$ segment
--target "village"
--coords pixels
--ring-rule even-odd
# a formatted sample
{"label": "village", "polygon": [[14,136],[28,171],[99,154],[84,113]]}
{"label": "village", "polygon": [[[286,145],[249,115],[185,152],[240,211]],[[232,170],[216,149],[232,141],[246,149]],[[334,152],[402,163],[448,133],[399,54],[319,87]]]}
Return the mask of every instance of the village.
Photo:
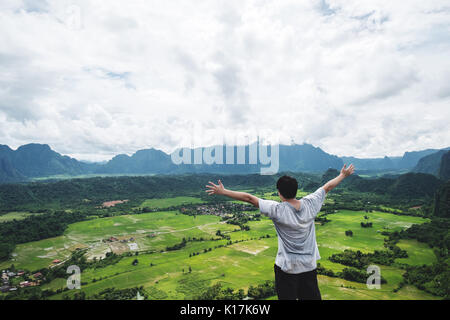
{"label": "village", "polygon": [[239,213],[245,211],[255,211],[254,207],[249,205],[238,203],[231,202],[227,202],[227,203],[203,205],[198,205],[181,207],[180,210],[181,213],[189,215],[213,215],[218,216],[222,218],[227,218],[231,217],[235,213]]}
{"label": "village", "polygon": [[[0,291],[3,293],[12,292],[16,291],[20,288],[33,287],[41,285],[41,284],[44,279],[43,274],[39,272],[33,274],[29,272],[22,270],[17,271],[9,270],[2,270]],[[62,261],[58,259],[54,259],[50,268],[52,268],[62,263]]]}
{"label": "village", "polygon": [[138,244],[134,241],[136,241],[135,237],[130,237],[126,236],[120,237],[111,236],[111,237],[101,240],[105,243],[107,243],[112,252],[119,255],[129,251],[135,251],[139,250]]}
{"label": "village", "polygon": [[128,238],[127,237],[122,239],[117,238],[117,237],[112,236],[108,238],[103,240],[103,242],[107,243],[118,242],[123,243],[134,242],[135,240],[135,238],[134,237]]}

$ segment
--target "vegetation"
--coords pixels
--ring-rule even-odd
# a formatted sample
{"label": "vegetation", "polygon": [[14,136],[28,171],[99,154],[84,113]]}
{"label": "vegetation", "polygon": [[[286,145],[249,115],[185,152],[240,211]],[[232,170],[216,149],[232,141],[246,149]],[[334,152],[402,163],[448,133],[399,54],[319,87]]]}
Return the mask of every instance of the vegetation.
{"label": "vegetation", "polygon": [[13,251],[16,244],[29,242],[54,237],[63,234],[63,233],[69,224],[86,219],[86,214],[78,212],[73,212],[69,213],[64,211],[60,211],[41,215],[33,215],[21,220],[16,220],[0,223],[0,261],[7,259],[12,251]]}
{"label": "vegetation", "polygon": [[365,254],[360,251],[344,250],[344,252],[336,254],[331,255],[329,258],[330,261],[342,264],[343,265],[354,267],[358,269],[364,269],[371,264],[379,264],[383,265],[388,266],[393,264],[396,258],[407,258],[407,252],[403,250],[393,251],[380,251],[376,250],[372,253]]}
{"label": "vegetation", "polygon": [[[43,275],[38,286],[0,295],[0,299],[134,299],[138,294],[146,299],[265,299],[275,296],[273,281],[273,262],[277,249],[277,237],[271,221],[250,207],[222,199],[204,197],[202,190],[205,180],[217,179],[214,175],[189,176],[93,178],[10,186],[24,197],[22,201],[4,186],[0,186],[0,201],[7,216],[14,212],[25,212],[17,219],[6,219],[0,225],[0,269],[25,270],[25,276],[13,280],[12,285],[17,286],[23,280],[35,281],[32,275],[38,271]],[[321,259],[318,268],[320,288],[325,299],[359,298],[364,299],[432,299],[448,297],[448,271],[449,223],[439,204],[439,212],[435,215],[435,200],[426,193],[418,194],[414,187],[410,196],[389,194],[399,184],[417,183],[416,179],[423,179],[422,174],[409,177],[366,179],[358,178],[328,195],[324,206],[316,221],[316,231]],[[248,190],[261,197],[276,200],[277,196],[273,189],[276,176],[223,176],[234,189]],[[383,290],[369,290],[365,285],[368,276],[366,269],[371,263],[381,267]],[[68,290],[66,286],[67,267],[76,264],[82,271],[82,290]],[[306,175],[301,187],[321,182],[321,176]],[[102,202],[126,198],[130,201],[108,208],[102,207]],[[362,193],[356,189],[365,187],[378,191]],[[425,185],[432,180],[427,177],[420,184]],[[60,263],[54,264],[53,259],[60,259]],[[300,196],[307,194],[301,189]]]}

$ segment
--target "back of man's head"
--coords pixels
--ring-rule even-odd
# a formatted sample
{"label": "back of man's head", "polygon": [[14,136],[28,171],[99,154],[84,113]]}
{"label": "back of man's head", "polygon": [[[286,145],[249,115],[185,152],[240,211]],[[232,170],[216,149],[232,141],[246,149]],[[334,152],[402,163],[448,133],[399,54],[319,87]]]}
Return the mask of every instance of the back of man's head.
{"label": "back of man's head", "polygon": [[298,183],[296,179],[292,177],[288,176],[281,176],[277,182],[277,188],[280,194],[286,199],[292,199],[296,197],[298,188]]}

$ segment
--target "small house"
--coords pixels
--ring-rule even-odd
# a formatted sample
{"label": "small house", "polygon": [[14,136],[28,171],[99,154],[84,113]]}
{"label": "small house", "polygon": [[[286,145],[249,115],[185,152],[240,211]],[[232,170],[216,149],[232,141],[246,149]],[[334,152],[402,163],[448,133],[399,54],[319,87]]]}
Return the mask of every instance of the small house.
{"label": "small house", "polygon": [[10,287],[6,285],[1,287],[0,286],[0,291],[3,293],[5,293],[9,291],[10,289]]}

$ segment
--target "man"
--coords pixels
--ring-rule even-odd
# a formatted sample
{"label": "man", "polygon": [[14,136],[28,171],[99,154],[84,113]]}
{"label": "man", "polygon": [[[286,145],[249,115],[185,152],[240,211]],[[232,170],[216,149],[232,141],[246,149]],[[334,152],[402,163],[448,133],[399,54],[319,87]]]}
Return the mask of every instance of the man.
{"label": "man", "polygon": [[320,258],[316,240],[314,221],[324,202],[327,193],[333,189],[354,172],[354,166],[350,164],[348,168],[344,165],[339,175],[311,194],[299,200],[296,199],[298,184],[296,179],[288,176],[281,177],[277,183],[278,194],[282,202],[273,201],[260,199],[248,193],[226,190],[219,179],[218,186],[210,181],[206,191],[209,195],[217,194],[226,196],[236,200],[247,202],[260,209],[260,212],[270,218],[273,222],[278,235],[278,251],[274,265],[275,275],[275,286],[279,300],[320,300],[321,296],[318,286],[316,269],[317,265],[316,261]]}

